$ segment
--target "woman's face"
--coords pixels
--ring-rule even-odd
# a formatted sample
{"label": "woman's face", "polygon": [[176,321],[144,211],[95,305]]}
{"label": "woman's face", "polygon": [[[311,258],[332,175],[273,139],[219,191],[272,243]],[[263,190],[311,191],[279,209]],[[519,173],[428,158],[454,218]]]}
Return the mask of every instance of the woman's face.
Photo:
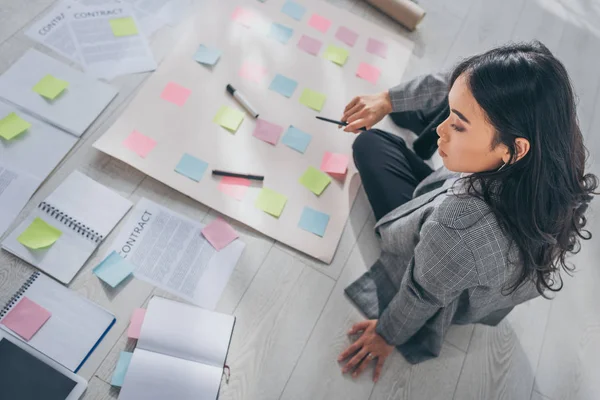
{"label": "woman's face", "polygon": [[472,173],[498,169],[509,159],[508,148],[501,143],[492,149],[495,131],[492,125],[486,120],[484,111],[476,101],[467,85],[466,79],[463,73],[456,79],[448,95],[450,110],[450,116],[437,127],[439,152],[447,169],[456,172]]}

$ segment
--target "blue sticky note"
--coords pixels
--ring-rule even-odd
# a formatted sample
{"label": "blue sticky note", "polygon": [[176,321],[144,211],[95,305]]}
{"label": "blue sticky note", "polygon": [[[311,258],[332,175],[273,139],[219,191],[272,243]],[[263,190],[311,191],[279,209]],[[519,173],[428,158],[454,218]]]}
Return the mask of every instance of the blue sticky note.
{"label": "blue sticky note", "polygon": [[200,63],[211,66],[216,64],[222,54],[221,50],[203,45],[200,45],[194,56],[195,60]]}
{"label": "blue sticky note", "polygon": [[269,36],[277,40],[283,44],[286,44],[293,35],[293,29],[283,25],[277,23],[273,23],[270,28]]}
{"label": "blue sticky note", "polygon": [[293,1],[287,1],[283,6],[281,10],[284,13],[298,21],[300,21],[304,15],[306,11],[306,8],[300,4]]}
{"label": "blue sticky note", "polygon": [[113,251],[99,264],[93,269],[93,273],[110,286],[114,288],[130,275],[131,275],[135,267],[127,261],[121,258],[119,254]]}
{"label": "blue sticky note", "polygon": [[177,165],[175,171],[197,182],[200,181],[209,164],[202,160],[190,155],[185,153]]}
{"label": "blue sticky note", "polygon": [[293,126],[290,126],[283,137],[282,142],[289,147],[301,153],[305,152],[311,140],[312,136],[298,129]]}
{"label": "blue sticky note", "polygon": [[115,369],[111,381],[111,385],[114,386],[120,387],[123,385],[126,374],[133,355],[133,353],[129,352],[121,352]]}
{"label": "blue sticky note", "polygon": [[305,207],[298,225],[300,228],[315,234],[319,236],[323,237],[330,218],[329,215],[315,210],[309,207]]}
{"label": "blue sticky note", "polygon": [[269,87],[269,89],[279,93],[286,97],[290,98],[293,94],[297,86],[297,82],[291,79],[279,74],[277,74],[274,78]]}

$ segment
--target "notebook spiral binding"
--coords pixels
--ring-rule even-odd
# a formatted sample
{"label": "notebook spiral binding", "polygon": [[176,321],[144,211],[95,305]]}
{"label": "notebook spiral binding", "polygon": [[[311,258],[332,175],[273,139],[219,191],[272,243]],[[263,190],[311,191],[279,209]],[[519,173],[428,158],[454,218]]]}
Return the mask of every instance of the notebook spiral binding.
{"label": "notebook spiral binding", "polygon": [[104,237],[94,230],[89,227],[66,214],[46,202],[43,202],[38,205],[40,209],[61,222],[76,232],[89,239],[97,243],[101,242]]}
{"label": "notebook spiral binding", "polygon": [[5,305],[0,312],[0,319],[2,319],[8,312],[21,298],[27,290],[40,275],[39,270],[33,273],[19,289]]}

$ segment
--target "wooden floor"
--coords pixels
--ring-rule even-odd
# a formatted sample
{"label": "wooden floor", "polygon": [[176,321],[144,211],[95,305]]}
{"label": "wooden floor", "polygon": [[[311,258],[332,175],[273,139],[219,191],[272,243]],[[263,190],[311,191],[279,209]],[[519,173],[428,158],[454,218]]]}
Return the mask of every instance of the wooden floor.
{"label": "wooden floor", "polygon": [[[396,352],[387,361],[382,378],[375,386],[371,379],[372,368],[356,381],[342,375],[335,356],[349,343],[345,331],[362,317],[343,296],[343,288],[368,268],[380,252],[373,231],[374,219],[362,190],[353,208],[334,261],[327,267],[233,221],[248,246],[216,309],[238,316],[228,362],[232,371],[231,381],[222,386],[220,399],[413,399],[522,399],[527,400],[600,399],[600,308],[598,301],[600,247],[588,242],[573,260],[579,270],[552,302],[540,299],[518,307],[499,327],[468,326],[451,329],[440,358],[412,367]],[[460,58],[512,40],[540,39],[566,64],[579,96],[579,118],[592,156],[591,169],[600,175],[600,0],[419,0],[428,13],[417,32],[407,33],[361,0],[331,0],[335,4],[399,32],[415,42],[415,50],[403,79],[453,65]],[[147,76],[143,74],[117,78],[120,94],[39,191],[19,218],[45,197],[75,168],[135,201],[144,196],[198,220],[209,221],[218,214],[125,165],[92,149],[91,144],[112,124]],[[115,313],[118,322],[80,372],[90,383],[84,399],[117,399],[118,393],[109,383],[119,351],[133,348],[124,335],[132,309],[144,305],[152,294],[165,294],[136,279],[122,289],[108,292],[90,272],[110,245],[110,236],[70,286]],[[34,44],[23,35],[24,28],[53,4],[53,0],[0,0],[0,73]],[[33,269],[3,251],[0,255],[0,304],[4,301]],[[165,28],[152,38],[153,49],[159,58],[165,55],[178,34],[176,28]],[[591,231],[600,237],[600,218],[592,213],[589,224]],[[596,200],[591,211],[600,210],[600,200]]]}

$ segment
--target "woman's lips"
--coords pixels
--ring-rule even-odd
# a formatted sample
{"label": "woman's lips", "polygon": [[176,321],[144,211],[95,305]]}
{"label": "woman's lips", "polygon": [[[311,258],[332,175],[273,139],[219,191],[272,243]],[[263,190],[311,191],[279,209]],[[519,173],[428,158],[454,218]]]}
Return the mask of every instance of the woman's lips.
{"label": "woman's lips", "polygon": [[441,157],[447,157],[447,155],[443,150],[442,152],[441,148],[438,148],[438,151]]}

